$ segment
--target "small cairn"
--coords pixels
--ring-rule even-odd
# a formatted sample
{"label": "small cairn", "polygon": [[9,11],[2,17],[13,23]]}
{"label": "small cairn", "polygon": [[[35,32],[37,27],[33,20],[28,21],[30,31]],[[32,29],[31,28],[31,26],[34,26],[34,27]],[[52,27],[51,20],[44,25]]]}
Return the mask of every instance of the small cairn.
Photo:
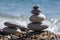
{"label": "small cairn", "polygon": [[39,6],[37,5],[38,6],[34,6],[32,11],[30,12],[33,14],[30,18],[30,21],[33,23],[29,23],[28,26],[29,29],[35,31],[40,30],[41,31],[49,27],[46,25],[42,25],[42,21],[44,21],[45,17],[46,16],[41,13],[41,10],[39,10]]}
{"label": "small cairn", "polygon": [[4,25],[8,27],[3,28],[3,31],[7,33],[11,33],[15,34],[16,33],[20,33],[22,31],[18,28],[18,24],[15,22],[4,22]]}
{"label": "small cairn", "polygon": [[31,12],[33,15],[29,18],[31,22],[32,23],[30,23],[26,26],[30,29],[28,30],[32,30],[34,32],[29,31],[31,32],[27,33],[26,37],[27,39],[25,40],[41,40],[39,39],[44,40],[40,38],[42,37],[40,37],[42,32],[45,32],[43,30],[49,27],[46,25],[42,25],[42,21],[44,21],[45,17],[46,16],[42,14],[40,9],[39,8],[38,4],[37,6],[34,6],[32,11]]}
{"label": "small cairn", "polygon": [[6,34],[8,34],[3,36],[4,37],[0,37],[4,40],[8,40],[6,39],[11,40],[13,40],[18,38],[19,40],[19,36],[14,35],[22,32],[21,31],[18,27],[18,23],[9,21],[10,22],[4,22],[4,25],[7,26],[3,28],[3,32],[1,33]]}
{"label": "small cairn", "polygon": [[9,35],[11,37],[8,39],[14,40],[18,40],[19,39],[20,40],[27,35],[25,35],[26,33],[26,31],[30,30],[27,28],[24,27],[26,26],[20,25],[19,26],[17,22],[8,21],[10,22],[4,22],[4,25],[8,27],[3,28],[3,32],[7,33],[6,37],[7,35],[7,39]]}

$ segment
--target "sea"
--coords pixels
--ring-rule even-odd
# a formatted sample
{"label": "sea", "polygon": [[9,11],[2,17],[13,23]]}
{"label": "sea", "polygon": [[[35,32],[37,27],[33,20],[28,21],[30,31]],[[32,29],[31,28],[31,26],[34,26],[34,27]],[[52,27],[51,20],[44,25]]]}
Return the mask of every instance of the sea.
{"label": "sea", "polygon": [[4,22],[9,21],[16,22],[20,25],[24,25],[23,26],[27,27],[27,26],[30,22],[29,17],[32,15],[31,10],[32,12],[32,7],[36,5],[40,5],[40,8],[42,12],[46,17],[46,18],[43,22],[43,24],[45,24],[49,26],[50,27],[46,29],[57,34],[60,34],[60,0],[0,0],[0,29],[2,29],[7,26],[4,25]]}

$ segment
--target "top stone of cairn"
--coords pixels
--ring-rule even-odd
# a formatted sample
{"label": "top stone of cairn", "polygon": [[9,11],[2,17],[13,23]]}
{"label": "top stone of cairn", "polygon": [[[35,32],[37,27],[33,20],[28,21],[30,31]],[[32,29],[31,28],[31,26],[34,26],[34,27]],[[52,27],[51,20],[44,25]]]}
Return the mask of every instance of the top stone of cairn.
{"label": "top stone of cairn", "polygon": [[39,8],[39,5],[35,5],[37,6],[33,6],[33,10],[34,8],[35,10]]}

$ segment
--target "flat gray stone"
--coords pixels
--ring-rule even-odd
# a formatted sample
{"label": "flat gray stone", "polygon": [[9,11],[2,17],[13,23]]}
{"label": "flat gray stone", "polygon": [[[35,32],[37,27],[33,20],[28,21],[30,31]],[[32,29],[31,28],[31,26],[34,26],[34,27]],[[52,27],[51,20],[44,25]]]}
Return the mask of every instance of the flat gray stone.
{"label": "flat gray stone", "polygon": [[18,28],[12,28],[7,27],[3,28],[3,31],[9,33],[20,33],[22,31]]}
{"label": "flat gray stone", "polygon": [[18,23],[14,22],[4,22],[4,25],[8,27],[17,27],[18,25]]}
{"label": "flat gray stone", "polygon": [[39,15],[41,11],[39,10],[32,10],[31,13],[35,15]]}
{"label": "flat gray stone", "polygon": [[28,23],[28,28],[31,30],[35,30],[33,31],[39,30],[43,30],[48,28],[48,26],[46,25],[42,25],[39,23],[30,23],[29,25]]}

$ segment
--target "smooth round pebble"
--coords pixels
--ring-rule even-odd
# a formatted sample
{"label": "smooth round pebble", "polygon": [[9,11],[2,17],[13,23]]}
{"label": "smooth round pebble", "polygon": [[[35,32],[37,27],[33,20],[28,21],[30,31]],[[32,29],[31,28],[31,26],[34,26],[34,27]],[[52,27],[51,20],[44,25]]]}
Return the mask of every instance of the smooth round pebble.
{"label": "smooth round pebble", "polygon": [[30,21],[33,22],[40,22],[44,21],[45,17],[45,15],[41,14],[40,15],[36,16],[38,15],[33,15],[30,17]]}

